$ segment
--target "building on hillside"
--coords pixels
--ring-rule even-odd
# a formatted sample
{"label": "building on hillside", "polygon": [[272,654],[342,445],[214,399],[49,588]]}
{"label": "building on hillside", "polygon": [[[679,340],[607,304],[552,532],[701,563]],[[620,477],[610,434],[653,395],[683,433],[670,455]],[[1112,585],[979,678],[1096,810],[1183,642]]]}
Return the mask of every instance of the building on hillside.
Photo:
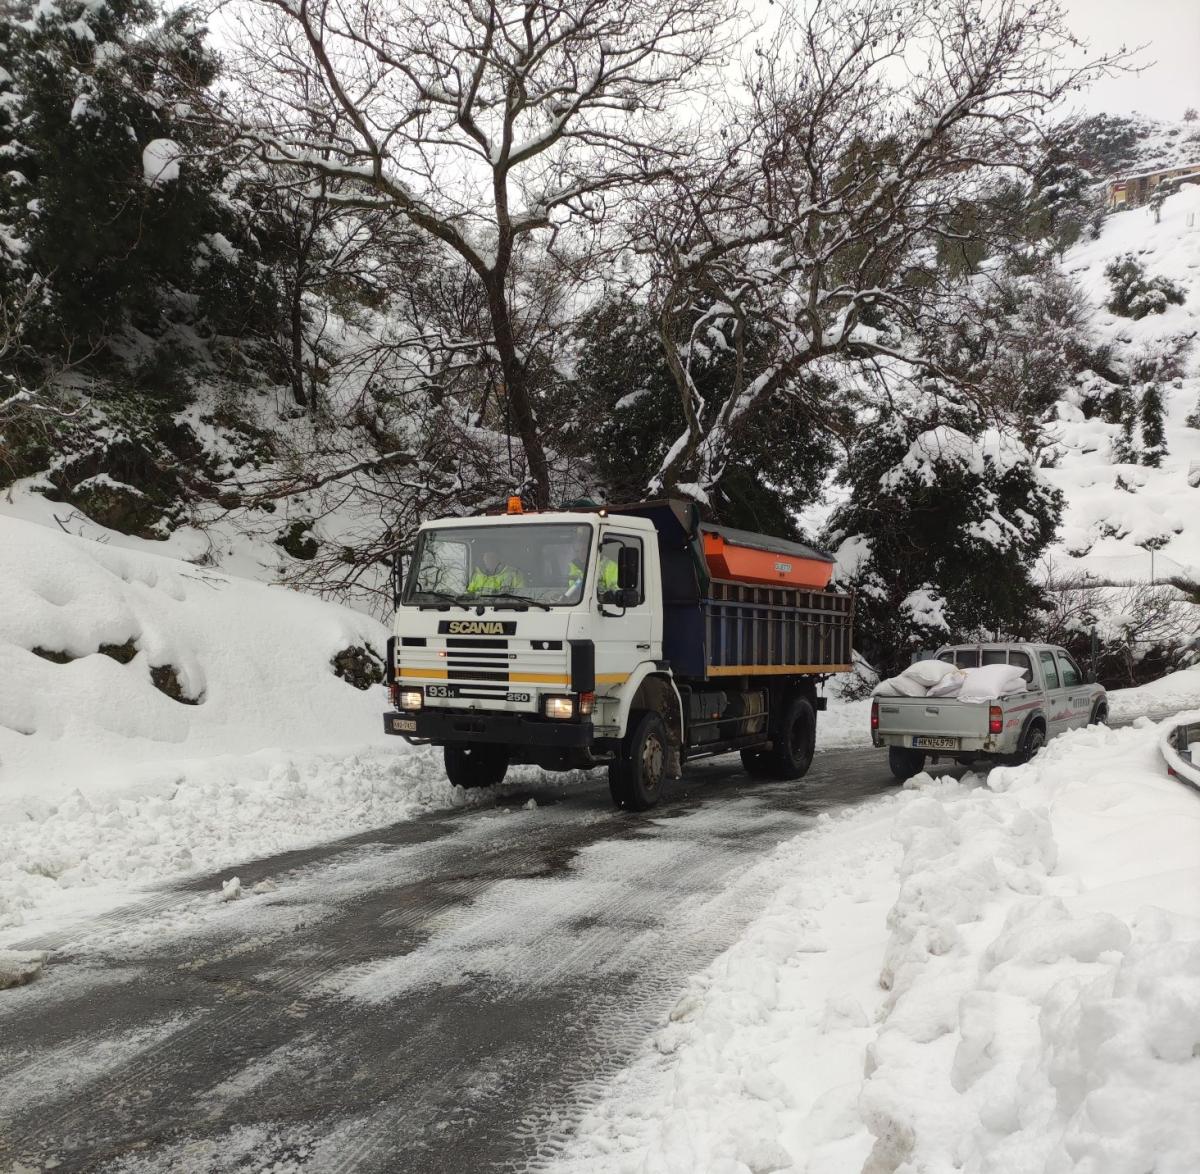
{"label": "building on hillside", "polygon": [[1189,183],[1200,183],[1200,162],[1157,169],[1134,175],[1115,178],[1108,182],[1108,205],[1110,212],[1140,206],[1146,203],[1153,191],[1161,184],[1169,180],[1176,184]]}

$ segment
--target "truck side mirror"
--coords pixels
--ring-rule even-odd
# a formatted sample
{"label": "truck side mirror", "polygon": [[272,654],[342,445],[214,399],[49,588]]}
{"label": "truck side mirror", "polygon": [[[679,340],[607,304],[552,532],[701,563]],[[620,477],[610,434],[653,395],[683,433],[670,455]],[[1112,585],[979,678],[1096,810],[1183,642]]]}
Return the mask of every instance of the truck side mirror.
{"label": "truck side mirror", "polygon": [[391,581],[392,603],[393,609],[398,607],[402,596],[404,579],[404,554],[398,550],[393,556],[391,570]]}
{"label": "truck side mirror", "polygon": [[622,546],[618,553],[618,567],[617,584],[619,589],[637,591],[640,581],[640,552],[638,548],[633,546]]}

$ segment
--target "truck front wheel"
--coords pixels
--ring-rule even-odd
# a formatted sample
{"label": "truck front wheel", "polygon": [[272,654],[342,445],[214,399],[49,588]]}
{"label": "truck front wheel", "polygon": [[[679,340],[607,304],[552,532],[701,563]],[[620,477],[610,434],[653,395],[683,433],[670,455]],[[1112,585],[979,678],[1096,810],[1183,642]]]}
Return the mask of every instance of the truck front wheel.
{"label": "truck front wheel", "polygon": [[659,713],[649,711],[631,715],[630,730],[622,745],[620,755],[609,767],[609,783],[611,796],[617,806],[627,810],[640,811],[649,809],[658,802],[661,786],[666,776],[669,743],[666,726]]}
{"label": "truck front wheel", "polygon": [[772,777],[783,780],[798,779],[807,773],[815,751],[816,719],[815,710],[807,697],[798,694],[786,701],[774,732],[772,748],[764,753],[766,772]]}
{"label": "truck front wheel", "polygon": [[466,788],[481,788],[497,785],[504,779],[508,766],[509,755],[506,747],[494,745],[445,746],[444,759],[446,773],[451,783]]}
{"label": "truck front wheel", "polygon": [[889,767],[894,777],[899,781],[903,782],[921,772],[925,767],[926,755],[922,751],[898,746],[889,746]]}

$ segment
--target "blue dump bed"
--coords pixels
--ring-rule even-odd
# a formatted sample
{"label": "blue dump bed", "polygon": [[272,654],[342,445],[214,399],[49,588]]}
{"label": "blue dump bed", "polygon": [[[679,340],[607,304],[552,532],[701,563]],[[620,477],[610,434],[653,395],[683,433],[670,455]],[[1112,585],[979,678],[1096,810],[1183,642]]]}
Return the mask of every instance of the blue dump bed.
{"label": "blue dump bed", "polygon": [[[662,570],[664,607],[664,653],[677,677],[705,680],[737,676],[821,675],[850,670],[854,596],[832,590],[758,584],[711,577],[702,542],[702,527],[696,505],[672,499],[611,508],[609,512],[649,518],[657,529]],[[763,536],[763,543],[778,541]]]}

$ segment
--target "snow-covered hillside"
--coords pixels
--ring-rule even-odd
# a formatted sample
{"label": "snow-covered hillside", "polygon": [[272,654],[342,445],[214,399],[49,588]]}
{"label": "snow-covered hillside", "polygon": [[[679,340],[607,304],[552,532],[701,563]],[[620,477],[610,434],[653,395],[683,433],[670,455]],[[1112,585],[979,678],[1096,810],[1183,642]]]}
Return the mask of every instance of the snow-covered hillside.
{"label": "snow-covered hillside", "polygon": [[[1059,420],[1050,430],[1062,453],[1060,464],[1046,475],[1066,495],[1063,525],[1052,556],[1057,574],[1079,569],[1105,581],[1160,581],[1178,575],[1200,580],[1200,483],[1200,430],[1186,423],[1200,401],[1200,337],[1194,337],[1183,375],[1163,388],[1167,454],[1158,468],[1116,461],[1113,450],[1121,428],[1099,418],[1085,419],[1073,395],[1059,403]],[[1082,242],[1066,253],[1063,269],[1083,289],[1093,307],[1095,332],[1098,342],[1116,344],[1119,353],[1160,352],[1174,339],[1200,333],[1200,186],[1189,186],[1164,201],[1159,223],[1148,206],[1106,217],[1099,240]],[[1166,277],[1185,290],[1185,302],[1137,320],[1112,314],[1105,306],[1112,292],[1104,271],[1110,263],[1127,252],[1138,257],[1150,277]]]}

